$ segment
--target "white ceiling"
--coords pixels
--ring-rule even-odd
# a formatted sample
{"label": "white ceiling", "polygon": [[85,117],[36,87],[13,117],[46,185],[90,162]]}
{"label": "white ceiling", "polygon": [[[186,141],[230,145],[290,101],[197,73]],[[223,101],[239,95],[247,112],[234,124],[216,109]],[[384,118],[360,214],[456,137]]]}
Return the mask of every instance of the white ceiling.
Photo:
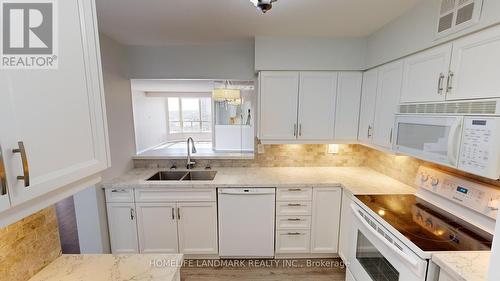
{"label": "white ceiling", "polygon": [[97,0],[97,10],[100,30],[120,43],[128,45],[157,45],[217,43],[223,41],[233,41],[262,36],[312,36],[327,37],[340,36],[359,37],[369,35],[399,16],[422,0],[278,0],[267,14],[263,14],[254,7],[249,0]]}

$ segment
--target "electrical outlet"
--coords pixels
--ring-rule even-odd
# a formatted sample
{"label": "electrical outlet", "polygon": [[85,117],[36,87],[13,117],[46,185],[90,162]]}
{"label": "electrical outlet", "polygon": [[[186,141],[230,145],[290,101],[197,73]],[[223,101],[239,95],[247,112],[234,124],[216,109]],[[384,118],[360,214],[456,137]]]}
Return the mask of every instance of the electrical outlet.
{"label": "electrical outlet", "polygon": [[263,144],[258,144],[257,146],[258,154],[263,154],[265,153],[265,149]]}

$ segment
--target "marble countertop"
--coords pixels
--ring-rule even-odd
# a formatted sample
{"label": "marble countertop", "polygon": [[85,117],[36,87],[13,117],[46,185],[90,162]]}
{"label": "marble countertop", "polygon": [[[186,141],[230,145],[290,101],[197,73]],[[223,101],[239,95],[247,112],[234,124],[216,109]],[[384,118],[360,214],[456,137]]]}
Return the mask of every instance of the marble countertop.
{"label": "marble countertop", "polygon": [[147,254],[125,255],[103,255],[63,255],[50,264],[29,280],[32,281],[116,281],[120,280],[151,281],[175,281],[178,276],[180,267],[182,266],[183,254]]}
{"label": "marble countertop", "polygon": [[489,261],[491,254],[490,252],[450,252],[446,253],[438,253],[432,254],[432,261],[457,281],[487,281],[487,274],[489,266]]}
{"label": "marble countertop", "polygon": [[392,178],[377,172],[367,167],[281,167],[277,168],[212,168],[218,172],[213,181],[147,181],[145,180],[160,170],[169,170],[167,169],[134,169],[120,177],[103,183],[103,188],[120,188],[161,187],[207,188],[224,187],[279,187],[302,186],[324,186],[341,185],[349,190],[354,194],[413,194],[416,190],[412,187],[402,183]]}

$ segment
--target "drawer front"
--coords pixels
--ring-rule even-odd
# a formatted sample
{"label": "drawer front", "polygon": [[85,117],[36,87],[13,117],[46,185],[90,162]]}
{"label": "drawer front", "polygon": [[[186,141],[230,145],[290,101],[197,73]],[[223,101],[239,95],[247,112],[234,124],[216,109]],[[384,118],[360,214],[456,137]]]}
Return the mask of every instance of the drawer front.
{"label": "drawer front", "polygon": [[276,253],[310,253],[310,231],[298,230],[281,230],[277,232],[276,249]]}
{"label": "drawer front", "polygon": [[310,229],[311,225],[311,217],[309,216],[278,216],[277,219],[277,229]]}
{"label": "drawer front", "polygon": [[169,189],[155,188],[135,188],[135,194],[136,202],[190,202],[197,201],[216,202],[216,193],[215,189],[175,189],[167,188]]}
{"label": "drawer front", "polygon": [[115,203],[133,203],[134,201],[134,189],[132,188],[122,189],[118,188],[114,189],[108,189],[110,188],[106,189],[105,188],[106,202]]}
{"label": "drawer front", "polygon": [[277,201],[308,201],[312,200],[312,188],[308,187],[298,187],[294,188],[278,188],[277,191]]}
{"label": "drawer front", "polygon": [[277,215],[284,216],[307,216],[311,215],[311,209],[312,211],[311,202],[297,201],[293,201],[291,202],[277,202]]}

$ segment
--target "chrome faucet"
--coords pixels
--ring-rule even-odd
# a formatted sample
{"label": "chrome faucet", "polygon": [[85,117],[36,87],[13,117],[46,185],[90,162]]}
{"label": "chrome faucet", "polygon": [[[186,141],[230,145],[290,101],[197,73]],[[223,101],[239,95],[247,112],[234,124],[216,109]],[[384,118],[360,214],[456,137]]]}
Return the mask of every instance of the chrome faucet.
{"label": "chrome faucet", "polygon": [[[192,137],[189,137],[187,140],[187,163],[186,168],[188,169],[192,169],[196,163],[196,162],[191,160],[191,153],[197,153],[196,147],[195,146],[194,141]],[[192,147],[190,150],[190,141],[192,143]]]}

